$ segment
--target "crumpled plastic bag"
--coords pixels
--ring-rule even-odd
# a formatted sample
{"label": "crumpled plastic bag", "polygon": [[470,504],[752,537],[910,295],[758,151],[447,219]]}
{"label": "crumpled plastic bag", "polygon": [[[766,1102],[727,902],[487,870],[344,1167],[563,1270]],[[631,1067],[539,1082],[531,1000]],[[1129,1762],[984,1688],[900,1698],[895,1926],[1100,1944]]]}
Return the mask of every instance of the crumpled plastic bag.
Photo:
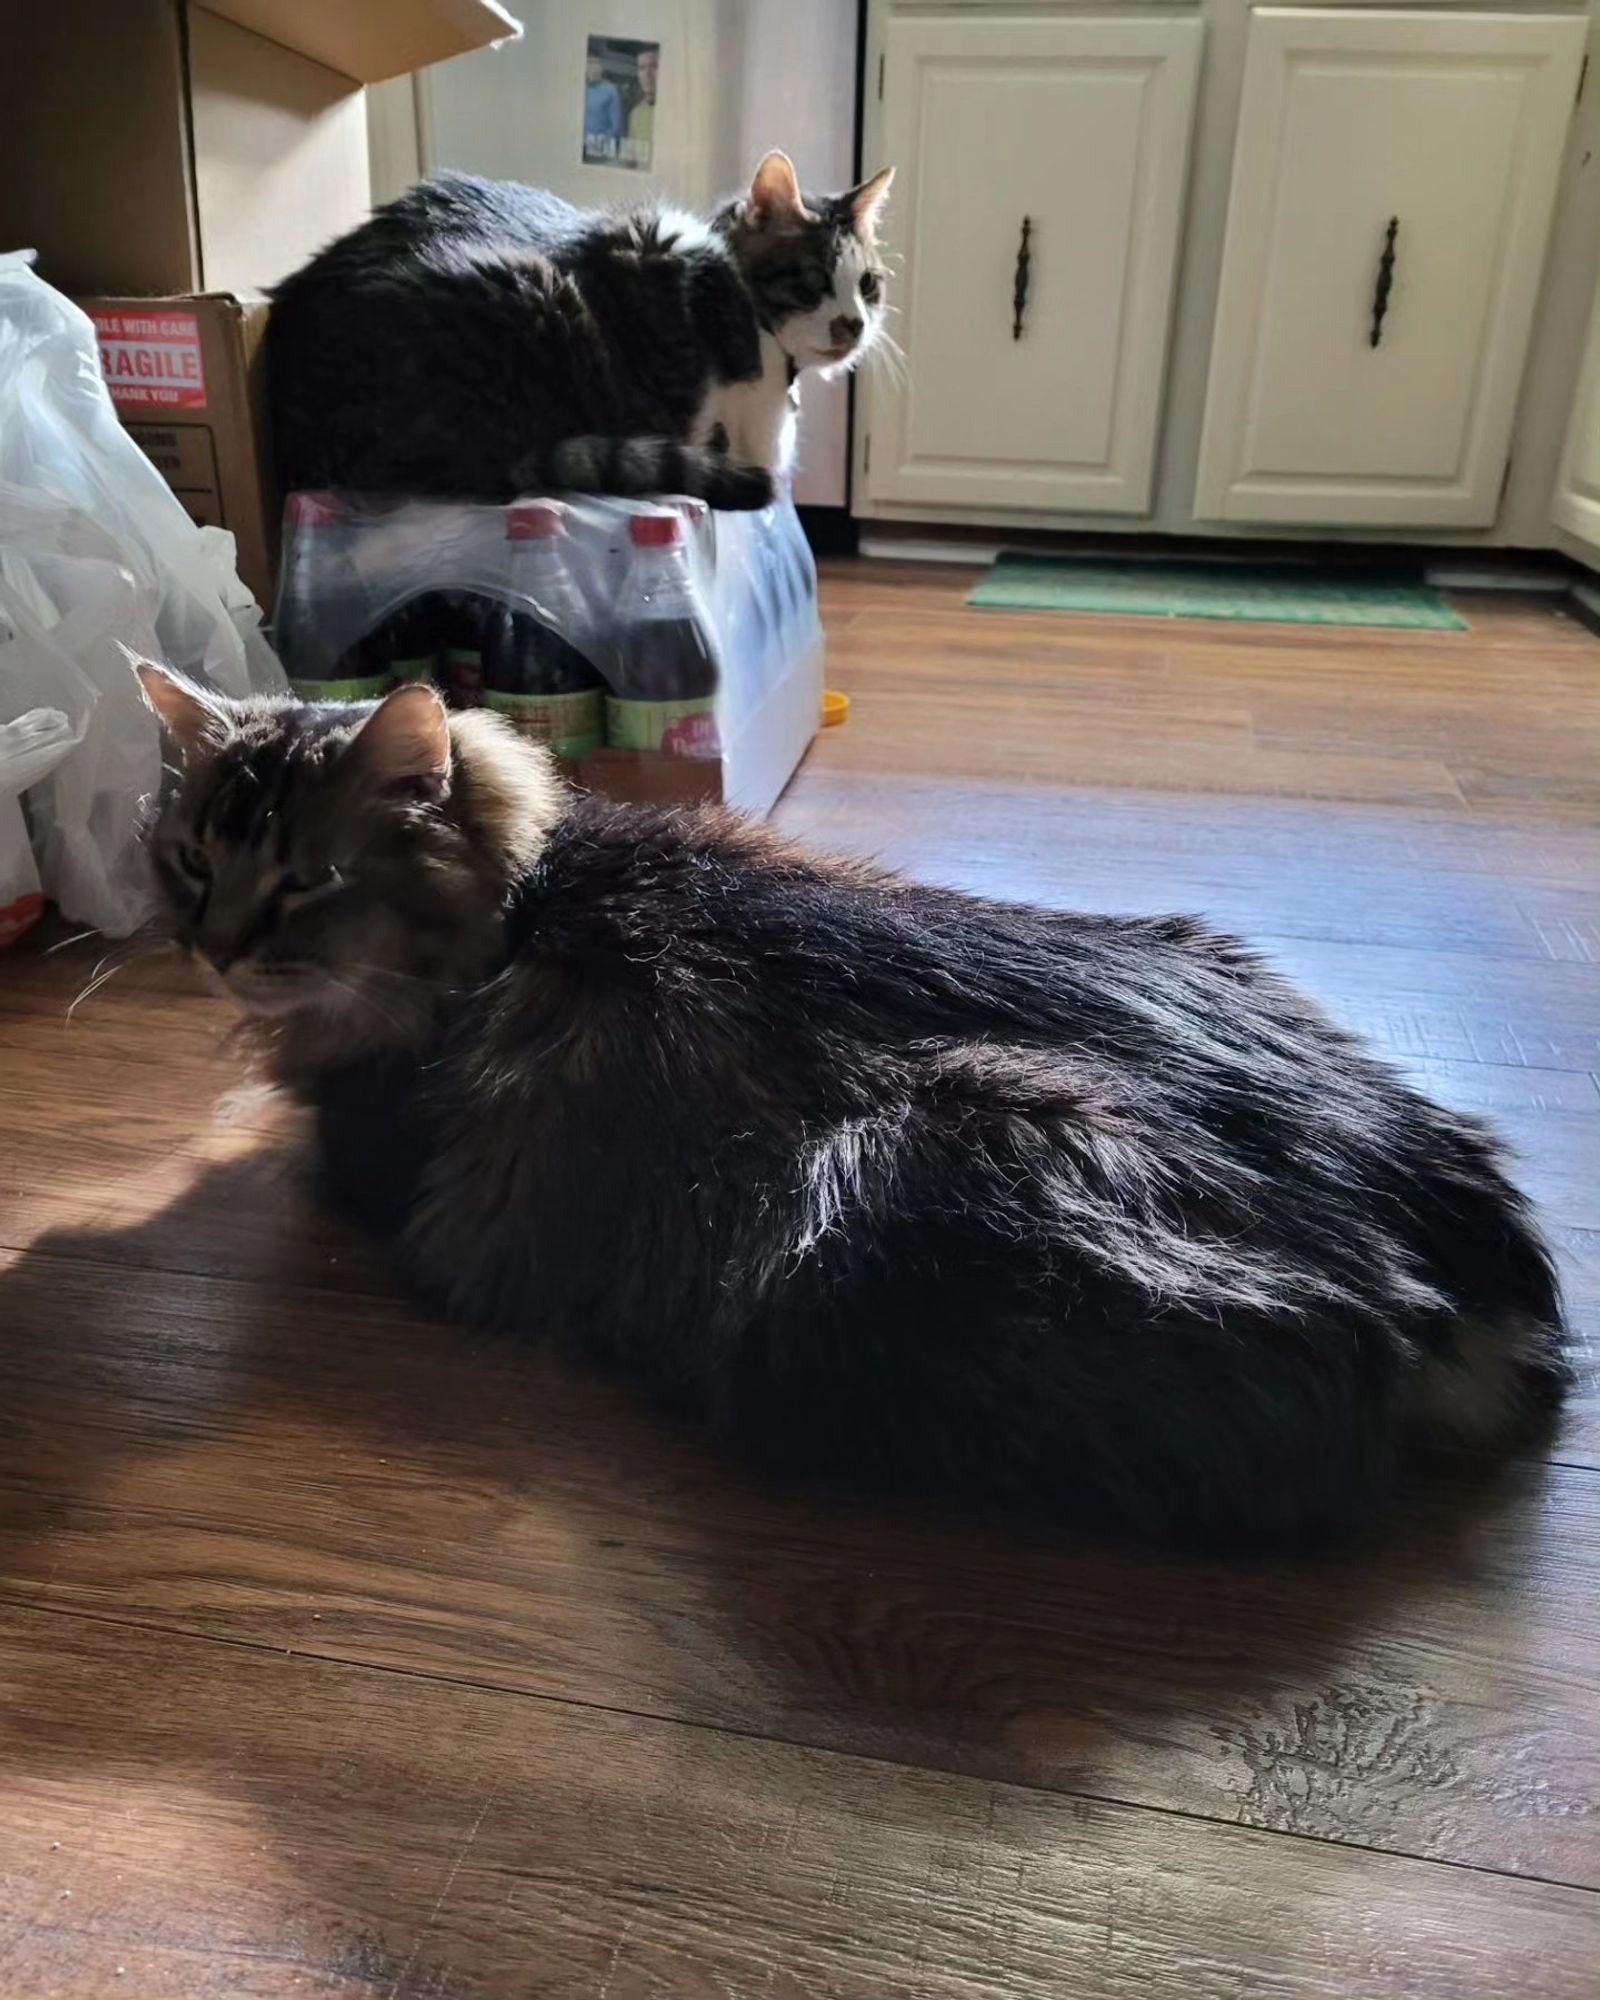
{"label": "crumpled plastic bag", "polygon": [[151,913],[154,894],[138,831],[162,780],[158,730],[117,642],[167,662],[227,695],[283,691],[287,682],[260,629],[260,613],[235,574],[232,536],[193,524],[159,474],[122,428],[101,379],[97,346],[89,319],[14,256],[0,257],[0,729],[46,710],[65,720],[50,727],[47,749],[23,731],[32,753],[15,764],[31,774],[15,791],[0,758],[0,884],[23,875],[16,849],[22,812],[6,807],[23,789],[41,890],[72,918],[118,936],[133,930]]}
{"label": "crumpled plastic bag", "polygon": [[71,746],[72,732],[68,718],[58,709],[35,709],[0,727],[0,947],[10,944],[42,915],[44,901],[21,802],[21,794],[48,773]]}

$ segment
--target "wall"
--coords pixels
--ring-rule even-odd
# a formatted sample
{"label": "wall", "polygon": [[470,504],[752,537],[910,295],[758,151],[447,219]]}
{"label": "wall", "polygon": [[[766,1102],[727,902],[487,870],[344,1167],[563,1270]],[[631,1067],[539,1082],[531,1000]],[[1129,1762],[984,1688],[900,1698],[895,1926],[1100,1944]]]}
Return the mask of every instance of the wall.
{"label": "wall", "polygon": [[[428,166],[451,166],[546,187],[577,203],[596,206],[645,198],[669,199],[697,208],[709,205],[739,174],[737,119],[724,115],[738,70],[739,6],[724,0],[525,0],[520,9],[525,31],[522,40],[431,68],[421,77],[422,147]],[[655,169],[650,173],[583,164],[581,135],[585,54],[590,33],[658,41],[661,45],[661,92],[656,114]]]}
{"label": "wall", "polygon": [[[741,36],[739,97],[740,159],[747,170],[767,149],[778,145],[794,159],[803,187],[840,191],[854,180],[855,79],[858,0],[735,0]],[[827,383],[812,374],[802,380],[802,418],[795,496],[804,504],[841,505],[848,496],[849,385],[845,379]]]}

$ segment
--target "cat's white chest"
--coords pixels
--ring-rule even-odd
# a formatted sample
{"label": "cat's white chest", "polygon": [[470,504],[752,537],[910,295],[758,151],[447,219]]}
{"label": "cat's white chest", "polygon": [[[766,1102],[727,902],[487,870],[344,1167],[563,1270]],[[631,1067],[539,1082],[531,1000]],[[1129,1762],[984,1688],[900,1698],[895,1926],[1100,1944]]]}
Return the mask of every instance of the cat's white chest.
{"label": "cat's white chest", "polygon": [[797,405],[791,394],[790,359],[771,334],[761,334],[763,372],[755,381],[715,386],[708,395],[695,422],[691,436],[696,443],[710,443],[719,424],[726,435],[728,453],[733,459],[779,471],[787,469],[793,457]]}

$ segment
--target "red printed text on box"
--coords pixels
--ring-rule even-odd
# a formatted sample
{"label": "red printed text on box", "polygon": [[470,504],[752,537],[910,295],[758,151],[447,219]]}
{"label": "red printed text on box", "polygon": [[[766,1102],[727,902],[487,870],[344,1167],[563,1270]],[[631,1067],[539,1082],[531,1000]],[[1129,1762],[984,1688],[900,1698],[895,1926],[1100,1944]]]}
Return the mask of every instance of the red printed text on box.
{"label": "red printed text on box", "polygon": [[113,401],[121,408],[195,408],[207,403],[197,314],[181,311],[157,309],[149,312],[100,312],[93,314],[104,377]]}

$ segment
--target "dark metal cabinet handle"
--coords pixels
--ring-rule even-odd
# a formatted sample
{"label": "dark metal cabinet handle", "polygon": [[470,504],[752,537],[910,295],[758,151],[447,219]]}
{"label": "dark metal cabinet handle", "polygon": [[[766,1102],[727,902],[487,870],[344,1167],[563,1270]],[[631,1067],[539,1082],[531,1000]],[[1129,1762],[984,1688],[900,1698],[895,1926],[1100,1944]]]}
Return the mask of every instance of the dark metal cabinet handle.
{"label": "dark metal cabinet handle", "polygon": [[1371,312],[1370,346],[1375,349],[1380,344],[1384,319],[1387,312],[1395,262],[1395,243],[1399,226],[1398,217],[1391,217],[1385,230],[1384,246],[1379,262]]}
{"label": "dark metal cabinet handle", "polygon": [[1013,340],[1018,341],[1022,336],[1029,281],[1029,267],[1031,259],[1029,244],[1032,231],[1031,217],[1023,216],[1021,227],[1021,234],[1016,263],[1013,296]]}

